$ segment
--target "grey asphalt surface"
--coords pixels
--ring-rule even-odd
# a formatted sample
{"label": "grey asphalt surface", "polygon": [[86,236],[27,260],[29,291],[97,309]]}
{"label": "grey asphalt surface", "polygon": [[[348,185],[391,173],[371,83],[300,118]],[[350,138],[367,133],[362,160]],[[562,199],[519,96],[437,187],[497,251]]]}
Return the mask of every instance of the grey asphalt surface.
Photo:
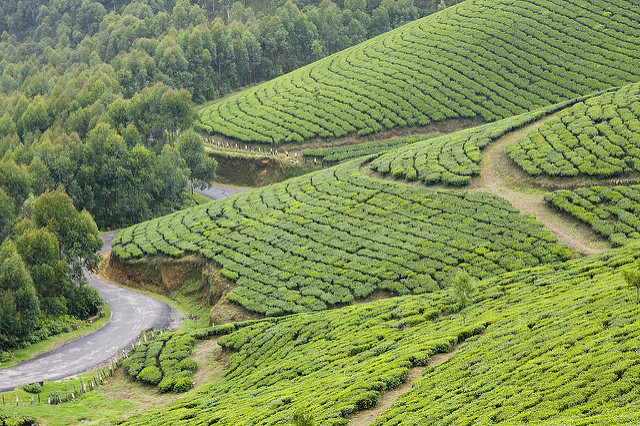
{"label": "grey asphalt surface", "polygon": [[[141,331],[150,328],[178,328],[183,322],[182,314],[165,303],[154,298],[104,281],[88,273],[89,285],[97,289],[111,309],[111,320],[107,325],[91,334],[12,367],[0,369],[0,392],[6,392],[22,385],[46,380],[53,381],[80,374],[106,364],[136,341]],[[195,191],[214,200],[225,198],[246,191],[219,186],[213,186],[207,189]],[[118,231],[102,233],[104,244],[101,252],[105,253],[111,250],[111,242]]]}
{"label": "grey asphalt surface", "polygon": [[222,186],[214,185],[206,189],[194,189],[194,191],[198,193],[214,200],[218,200],[224,198],[244,192],[247,190],[235,189]]}
{"label": "grey asphalt surface", "polygon": [[[59,348],[9,368],[0,369],[0,392],[10,391],[19,386],[45,380],[58,380],[88,371],[108,363],[123,350],[136,341],[141,331],[150,328],[175,328],[181,325],[183,319],[182,314],[165,303],[154,298],[129,289],[111,284],[88,273],[89,285],[97,289],[111,309],[111,320],[104,327],[82,338],[66,344]],[[108,233],[102,237],[110,242],[115,233]]]}

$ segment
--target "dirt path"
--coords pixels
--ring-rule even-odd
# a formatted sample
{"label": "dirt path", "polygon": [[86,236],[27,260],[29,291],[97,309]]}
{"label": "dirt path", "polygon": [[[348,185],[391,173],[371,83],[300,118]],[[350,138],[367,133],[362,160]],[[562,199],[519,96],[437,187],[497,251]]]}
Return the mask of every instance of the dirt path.
{"label": "dirt path", "polygon": [[[410,390],[414,381],[421,377],[425,367],[414,367],[409,370],[409,375],[405,382],[397,388],[387,391],[382,394],[375,407],[369,410],[361,411],[347,417],[349,420],[349,426],[363,426],[372,424],[375,420],[395,402],[399,396]],[[452,348],[450,352],[433,355],[428,362],[428,366],[436,366],[446,361],[459,350],[460,343],[456,343]]]}
{"label": "dirt path", "polygon": [[530,131],[541,126],[556,115],[554,114],[506,135],[487,147],[482,153],[480,177],[473,179],[469,189],[490,192],[509,201],[512,205],[523,213],[533,215],[564,243],[568,245],[570,249],[586,255],[599,253],[610,248],[609,243],[604,239],[595,234],[589,226],[573,218],[558,213],[549,207],[543,198],[544,191],[530,183],[531,179],[519,168],[515,165],[506,152],[506,146],[515,141]]}

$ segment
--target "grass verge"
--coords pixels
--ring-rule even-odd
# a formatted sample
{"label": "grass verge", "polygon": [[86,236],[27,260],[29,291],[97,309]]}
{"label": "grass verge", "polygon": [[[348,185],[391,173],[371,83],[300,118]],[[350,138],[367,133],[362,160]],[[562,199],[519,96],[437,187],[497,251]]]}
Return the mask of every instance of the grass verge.
{"label": "grass verge", "polygon": [[52,350],[85,336],[101,328],[108,323],[111,317],[111,310],[109,306],[104,303],[103,308],[105,312],[105,316],[97,321],[91,324],[84,322],[82,327],[78,329],[52,336],[42,341],[20,349],[13,351],[12,358],[8,361],[0,363],[0,369],[7,368],[28,360],[48,351]]}

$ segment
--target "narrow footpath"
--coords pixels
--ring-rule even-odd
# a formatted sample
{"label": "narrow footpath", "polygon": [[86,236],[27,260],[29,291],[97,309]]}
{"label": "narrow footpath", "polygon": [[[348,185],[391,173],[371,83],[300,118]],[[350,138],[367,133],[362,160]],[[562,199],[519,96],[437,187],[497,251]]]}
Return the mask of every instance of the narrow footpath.
{"label": "narrow footpath", "polygon": [[[349,421],[349,426],[366,426],[371,424],[385,411],[392,406],[395,401],[403,394],[411,389],[414,381],[420,378],[425,367],[414,367],[409,370],[409,375],[406,381],[397,388],[384,392],[374,407],[368,410],[360,411],[348,417]],[[436,354],[431,357],[428,362],[428,366],[436,366],[446,361],[459,350],[460,343],[456,343],[449,352],[445,353]]]}
{"label": "narrow footpath", "polygon": [[538,188],[522,188],[517,184],[527,181],[528,177],[510,160],[506,151],[506,146],[532,130],[540,126],[556,115],[551,115],[506,135],[491,144],[482,151],[481,168],[481,176],[473,179],[469,189],[490,192],[507,200],[522,213],[533,215],[563,243],[567,244],[572,251],[577,251],[585,255],[600,253],[610,248],[608,241],[598,235],[587,225],[573,218],[560,214],[547,205],[543,197],[544,191]]}

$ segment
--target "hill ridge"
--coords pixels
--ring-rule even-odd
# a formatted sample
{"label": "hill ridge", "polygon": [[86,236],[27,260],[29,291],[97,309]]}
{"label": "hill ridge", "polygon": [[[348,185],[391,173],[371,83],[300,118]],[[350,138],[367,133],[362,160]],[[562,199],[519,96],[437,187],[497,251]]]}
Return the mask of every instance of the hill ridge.
{"label": "hill ridge", "polygon": [[490,121],[520,113],[611,86],[617,86],[640,79],[640,72],[632,65],[640,56],[634,46],[640,43],[640,17],[630,1],[614,5],[594,0],[584,3],[548,1],[534,3],[523,1],[506,3],[493,0],[483,0],[474,2],[464,2],[396,29],[200,110],[201,129],[243,141],[273,144],[306,140],[314,137],[335,138],[356,132],[365,135],[387,128],[426,124],[448,118],[481,116]]}

